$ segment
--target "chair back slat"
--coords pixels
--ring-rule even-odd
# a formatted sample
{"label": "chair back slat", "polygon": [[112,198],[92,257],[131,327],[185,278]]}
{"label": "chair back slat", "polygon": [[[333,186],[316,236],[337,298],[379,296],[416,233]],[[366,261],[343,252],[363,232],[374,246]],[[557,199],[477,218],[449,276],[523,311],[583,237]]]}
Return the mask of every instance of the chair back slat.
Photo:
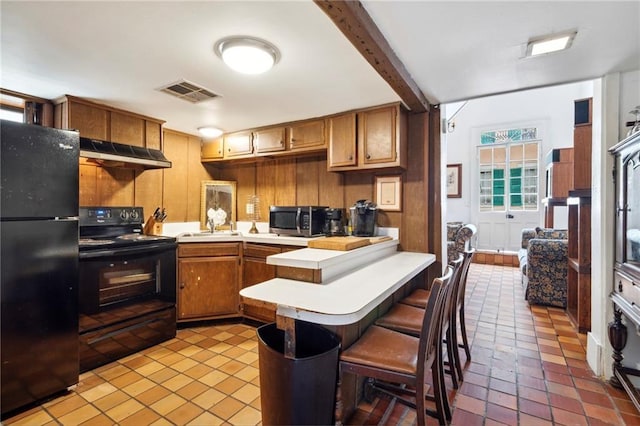
{"label": "chair back slat", "polygon": [[426,359],[435,353],[436,349],[436,343],[439,344],[440,338],[439,338],[444,310],[445,300],[451,288],[451,280],[453,273],[453,268],[448,266],[443,276],[439,278],[435,278],[432,285],[423,320],[418,351],[417,374],[419,380],[424,377],[424,367]]}

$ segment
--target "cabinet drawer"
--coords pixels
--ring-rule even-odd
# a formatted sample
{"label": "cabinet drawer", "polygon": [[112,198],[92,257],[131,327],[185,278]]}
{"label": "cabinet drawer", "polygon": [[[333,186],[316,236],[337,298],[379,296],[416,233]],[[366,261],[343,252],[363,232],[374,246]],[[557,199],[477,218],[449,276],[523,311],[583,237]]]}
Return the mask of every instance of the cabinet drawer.
{"label": "cabinet drawer", "polygon": [[265,258],[268,256],[281,253],[281,247],[276,247],[264,245],[250,243],[246,243],[244,249],[244,256],[247,257]]}
{"label": "cabinet drawer", "polygon": [[640,309],[640,289],[637,283],[625,275],[620,273],[616,272],[615,277],[615,281],[614,290],[617,294],[621,296],[631,304],[638,309]]}
{"label": "cabinet drawer", "polygon": [[238,256],[240,253],[240,243],[188,243],[186,244],[179,244],[178,251],[178,257],[192,257],[215,256]]}

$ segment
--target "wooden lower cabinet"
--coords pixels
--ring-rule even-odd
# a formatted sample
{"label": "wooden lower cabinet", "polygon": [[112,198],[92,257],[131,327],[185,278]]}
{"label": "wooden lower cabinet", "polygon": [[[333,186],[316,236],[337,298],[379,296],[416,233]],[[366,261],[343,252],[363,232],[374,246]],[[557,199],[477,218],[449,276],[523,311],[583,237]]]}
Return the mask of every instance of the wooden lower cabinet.
{"label": "wooden lower cabinet", "polygon": [[241,243],[189,243],[179,245],[178,252],[178,321],[184,321],[233,317],[240,316],[239,294],[241,273]]}
{"label": "wooden lower cabinet", "polygon": [[[277,277],[277,269],[275,265],[267,264],[266,257],[268,256],[299,249],[299,247],[250,243],[245,243],[243,254],[243,272],[242,289]],[[242,298],[242,314],[245,317],[263,322],[274,322],[276,319],[276,305],[250,299]]]}

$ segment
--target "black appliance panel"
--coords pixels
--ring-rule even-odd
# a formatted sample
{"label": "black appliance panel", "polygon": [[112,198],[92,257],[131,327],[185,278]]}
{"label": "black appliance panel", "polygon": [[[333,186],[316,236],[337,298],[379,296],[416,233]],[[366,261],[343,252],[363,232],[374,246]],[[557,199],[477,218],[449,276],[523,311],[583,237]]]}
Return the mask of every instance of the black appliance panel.
{"label": "black appliance panel", "polygon": [[74,220],[3,221],[0,228],[1,239],[0,252],[2,277],[0,319],[2,341],[1,360],[2,388],[2,414],[66,389],[78,382],[78,311],[77,307],[78,253],[78,222]]}
{"label": "black appliance panel", "polygon": [[326,215],[327,206],[270,206],[269,228],[271,233],[288,235],[309,237],[323,235]]}
{"label": "black appliance panel", "polygon": [[79,180],[79,137],[77,132],[55,129],[34,125],[29,125],[1,120],[0,127],[1,152],[0,157],[1,195],[0,214],[3,220],[14,218],[35,218],[74,217],[78,216]]}

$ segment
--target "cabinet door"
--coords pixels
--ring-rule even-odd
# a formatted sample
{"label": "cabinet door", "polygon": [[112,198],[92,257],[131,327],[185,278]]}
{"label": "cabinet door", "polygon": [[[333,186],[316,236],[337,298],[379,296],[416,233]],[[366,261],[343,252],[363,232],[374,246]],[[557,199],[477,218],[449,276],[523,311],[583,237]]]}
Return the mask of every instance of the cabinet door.
{"label": "cabinet door", "polygon": [[354,166],[357,164],[356,151],[356,113],[350,113],[339,116],[328,118],[329,134],[328,161],[328,168]]}
{"label": "cabinet door", "polygon": [[268,129],[255,131],[253,134],[253,140],[255,148],[255,152],[258,153],[284,151],[286,147],[285,142],[285,127],[280,127],[278,128]]}
{"label": "cabinet door", "polygon": [[291,151],[301,151],[313,149],[320,149],[326,147],[325,128],[325,123],[323,119],[292,126],[289,127],[289,147]]}
{"label": "cabinet door", "polygon": [[361,112],[358,116],[358,142],[360,150],[359,154],[362,165],[385,163],[393,163],[397,160],[396,121],[396,106]]}
{"label": "cabinet door", "polygon": [[111,114],[110,126],[111,132],[111,141],[124,144],[143,147],[145,144],[145,120],[137,117],[112,111]]}
{"label": "cabinet door", "polygon": [[223,152],[223,138],[219,138],[217,139],[204,141],[201,146],[201,159],[204,160],[217,159],[221,159],[224,157]]}
{"label": "cabinet door", "polygon": [[80,136],[84,137],[104,140],[108,139],[107,129],[108,125],[108,112],[104,109],[72,101],[68,101],[68,124],[62,123],[62,128],[76,129],[80,132]]}
{"label": "cabinet door", "polygon": [[238,257],[215,257],[187,258],[179,260],[178,311],[178,319],[182,320],[186,319],[209,318],[220,316],[228,316],[239,313],[239,262]]}
{"label": "cabinet door", "polygon": [[224,156],[225,158],[251,154],[252,152],[252,136],[251,132],[238,132],[230,134],[224,136]]}

